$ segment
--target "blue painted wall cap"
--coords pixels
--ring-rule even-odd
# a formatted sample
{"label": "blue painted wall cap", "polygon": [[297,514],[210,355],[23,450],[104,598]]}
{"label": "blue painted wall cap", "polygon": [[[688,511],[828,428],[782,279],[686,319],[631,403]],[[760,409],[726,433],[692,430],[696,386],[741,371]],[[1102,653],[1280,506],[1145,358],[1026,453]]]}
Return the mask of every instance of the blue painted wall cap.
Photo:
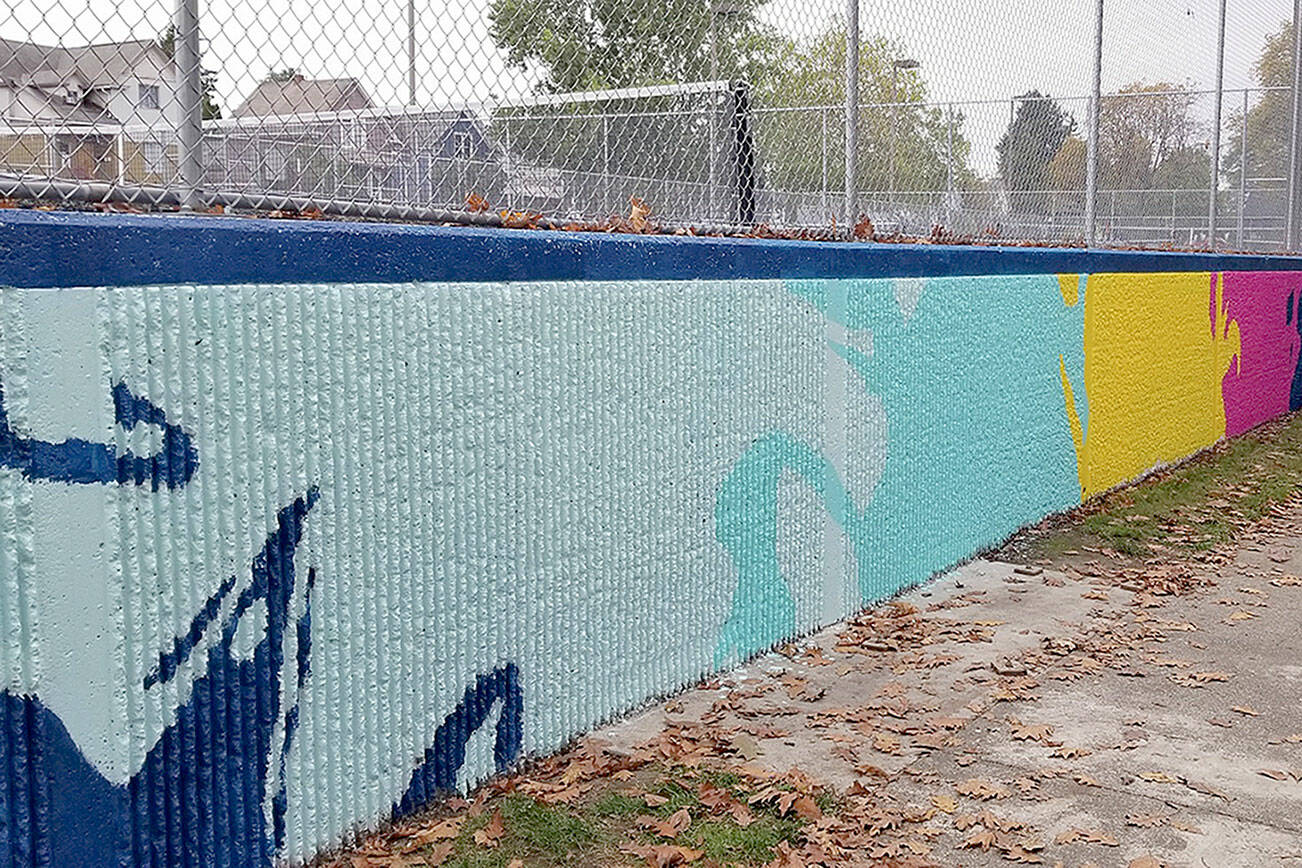
{"label": "blue painted wall cap", "polygon": [[503,281],[853,278],[1119,272],[1302,270],[1302,256],[1063,248],[861,243],[497,229],[327,220],[278,220],[206,215],[140,215],[14,210],[0,212],[0,285],[15,287],[126,286],[168,284],[475,282]]}

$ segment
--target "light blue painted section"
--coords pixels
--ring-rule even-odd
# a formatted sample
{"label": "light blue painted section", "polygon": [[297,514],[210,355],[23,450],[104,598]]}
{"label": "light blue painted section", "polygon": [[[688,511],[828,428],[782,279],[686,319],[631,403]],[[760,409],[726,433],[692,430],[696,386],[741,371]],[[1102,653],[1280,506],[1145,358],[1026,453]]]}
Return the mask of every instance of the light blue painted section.
{"label": "light blue painted section", "polygon": [[[847,330],[847,334],[871,335],[870,352],[847,343],[834,348],[856,370],[858,384],[884,402],[887,440],[885,468],[868,501],[846,502],[835,472],[814,447],[780,431],[769,431],[738,460],[721,489],[715,532],[737,566],[738,584],[733,610],[716,648],[717,662],[748,656],[789,635],[796,627],[794,600],[821,580],[817,573],[784,574],[778,567],[773,528],[785,522],[774,479],[784,470],[792,470],[812,488],[849,539],[857,561],[858,590],[864,602],[884,598],[1000,540],[1021,526],[1080,501],[1075,458],[1061,387],[1060,356],[1079,395],[1083,395],[1084,304],[1066,307],[1055,274],[992,279],[962,278],[790,282],[789,291]],[[850,440],[846,452],[879,448],[880,444]]]}

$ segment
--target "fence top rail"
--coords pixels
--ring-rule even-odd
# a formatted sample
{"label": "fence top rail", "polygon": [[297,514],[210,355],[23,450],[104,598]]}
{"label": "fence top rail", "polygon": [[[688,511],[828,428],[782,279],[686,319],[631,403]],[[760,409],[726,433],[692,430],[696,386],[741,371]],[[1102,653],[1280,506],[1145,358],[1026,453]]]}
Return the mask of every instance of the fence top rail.
{"label": "fence top rail", "polygon": [[404,105],[371,107],[333,111],[251,115],[207,120],[203,125],[217,129],[254,127],[284,124],[309,124],[372,119],[429,117],[443,119],[464,113],[480,114],[517,108],[529,108],[562,105],[609,102],[728,92],[735,82],[719,80],[696,82],[679,85],[667,85],[584,91],[492,100],[455,102],[437,106]]}

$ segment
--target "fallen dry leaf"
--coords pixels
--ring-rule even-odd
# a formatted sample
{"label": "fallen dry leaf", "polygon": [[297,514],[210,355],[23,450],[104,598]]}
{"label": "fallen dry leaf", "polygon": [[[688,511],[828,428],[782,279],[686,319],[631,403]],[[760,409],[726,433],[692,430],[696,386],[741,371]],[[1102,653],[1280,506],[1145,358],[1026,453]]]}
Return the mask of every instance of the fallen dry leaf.
{"label": "fallen dry leaf", "polygon": [[629,220],[634,231],[640,233],[648,231],[650,227],[648,219],[652,213],[651,209],[645,201],[635,196],[630,196],[630,211]]}
{"label": "fallen dry leaf", "polygon": [[1180,783],[1179,779],[1171,776],[1163,772],[1140,772],[1138,775],[1139,778],[1146,781],[1160,783]]}
{"label": "fallen dry leaf", "polygon": [[890,754],[898,754],[900,751],[900,741],[896,736],[883,732],[879,732],[875,734],[873,741],[873,748],[878,751]]}
{"label": "fallen dry leaf", "polygon": [[505,834],[504,819],[500,809],[495,809],[488,824],[474,833],[473,839],[476,844],[483,847],[496,848]]}
{"label": "fallen dry leaf", "polygon": [[793,801],[792,806],[798,816],[807,821],[814,822],[822,817],[822,812],[814,799],[807,795],[801,795]]}
{"label": "fallen dry leaf", "polygon": [[931,795],[931,803],[937,809],[947,814],[953,814],[957,809],[958,805],[957,801],[953,797],[946,794]]}
{"label": "fallen dry leaf", "polygon": [[1256,717],[1254,716],[1259,716],[1259,712],[1248,706],[1233,706],[1231,710],[1242,715]]}
{"label": "fallen dry leaf", "polygon": [[997,839],[995,831],[982,826],[976,828],[973,832],[964,839],[960,846],[963,848],[978,848],[983,851],[987,851],[995,844]]}
{"label": "fallen dry leaf", "polygon": [[414,849],[441,840],[455,839],[460,833],[464,821],[463,817],[453,817],[426,828],[413,830],[405,835],[408,840],[407,848]]}
{"label": "fallen dry leaf", "polygon": [[1077,828],[1073,828],[1068,831],[1060,834],[1055,839],[1055,843],[1060,845],[1080,842],[1097,844],[1105,846],[1119,846],[1117,839],[1100,831]]}
{"label": "fallen dry leaf", "polygon": [[651,868],[671,868],[675,866],[692,863],[698,860],[704,855],[704,851],[697,850],[677,845],[658,844],[648,845],[639,845],[629,844],[621,847],[621,851],[644,859]]}
{"label": "fallen dry leaf", "polygon": [[1053,727],[1045,724],[1033,725],[1024,724],[1015,717],[1007,718],[1011,728],[1012,739],[1017,740],[1037,741],[1048,746],[1057,746],[1058,743],[1051,741],[1051,736],[1053,732]]}
{"label": "fallen dry leaf", "polygon": [[976,799],[985,800],[1004,798],[1011,794],[1011,790],[983,779],[968,779],[955,786],[956,791],[961,795]]}
{"label": "fallen dry leaf", "polygon": [[1129,862],[1127,868],[1166,868],[1166,864],[1151,855],[1147,855]]}
{"label": "fallen dry leaf", "polygon": [[775,859],[765,864],[764,868],[806,868],[806,862],[801,854],[786,840],[779,842],[776,851]]}
{"label": "fallen dry leaf", "polygon": [[691,814],[687,808],[682,808],[666,819],[662,819],[646,815],[642,815],[636,818],[635,823],[641,827],[660,837],[672,839],[691,825]]}

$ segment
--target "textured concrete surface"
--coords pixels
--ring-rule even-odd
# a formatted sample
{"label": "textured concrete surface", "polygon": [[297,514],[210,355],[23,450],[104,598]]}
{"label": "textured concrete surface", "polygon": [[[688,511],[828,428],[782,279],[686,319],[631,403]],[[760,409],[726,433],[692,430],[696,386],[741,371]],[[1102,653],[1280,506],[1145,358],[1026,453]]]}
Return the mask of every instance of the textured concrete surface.
{"label": "textured concrete surface", "polygon": [[[649,266],[656,279],[511,283],[282,284],[283,269],[257,285],[89,287],[0,293],[0,772],[11,862],[102,865],[145,864],[157,850],[168,865],[304,860],[358,828],[375,828],[440,792],[471,787],[525,755],[545,755],[604,720],[892,595],[1094,492],[1302,404],[1298,273],[1047,273],[858,279],[669,280]],[[1046,656],[1045,636],[1095,629],[1096,597],[1035,594],[1045,579],[972,569],[952,579],[985,589],[956,620],[993,605],[988,625],[915,624],[903,609],[870,628],[914,631],[883,651],[827,651],[839,678],[817,697],[784,682],[799,703],[857,703],[883,666],[925,676],[913,705],[811,721],[829,731],[860,727],[825,752],[827,780],[849,783],[844,757],[903,739],[877,761],[898,773],[915,745],[934,750],[951,737],[932,729],[899,730],[910,709],[948,718],[987,702],[1003,657]],[[775,762],[800,746],[764,737]],[[959,589],[918,592],[929,603]]]}
{"label": "textured concrete surface", "polygon": [[[1149,857],[1164,865],[1245,866],[1302,864],[1302,718],[1298,717],[1302,603],[1302,554],[1302,507],[1295,506],[1230,559],[1183,565],[1153,563],[1127,572],[1104,561],[1058,572],[979,560],[901,597],[930,628],[905,632],[916,641],[876,652],[880,639],[859,640],[860,651],[850,651],[844,624],[733,672],[717,689],[697,689],[595,735],[628,747],[652,738],[666,722],[695,719],[732,691],[748,699],[734,704],[746,711],[718,724],[778,727],[789,734],[747,742],[751,763],[782,773],[794,767],[843,794],[856,786],[873,788],[882,803],[906,817],[896,836],[926,843],[929,860],[941,865],[1009,865],[1010,852],[962,845],[973,832],[954,828],[963,816],[984,811],[1025,825],[1013,833],[1041,846],[1026,856],[1050,865],[1125,865]],[[917,640],[945,624],[989,631],[988,641]],[[894,734],[899,752],[876,747],[872,733]],[[976,780],[993,793],[988,799],[964,793],[964,782]],[[894,717],[881,703],[906,698]],[[950,737],[939,749],[926,743],[939,733]],[[1029,729],[1031,737],[1017,738],[1012,720]],[[823,649],[812,663],[807,647]]]}

